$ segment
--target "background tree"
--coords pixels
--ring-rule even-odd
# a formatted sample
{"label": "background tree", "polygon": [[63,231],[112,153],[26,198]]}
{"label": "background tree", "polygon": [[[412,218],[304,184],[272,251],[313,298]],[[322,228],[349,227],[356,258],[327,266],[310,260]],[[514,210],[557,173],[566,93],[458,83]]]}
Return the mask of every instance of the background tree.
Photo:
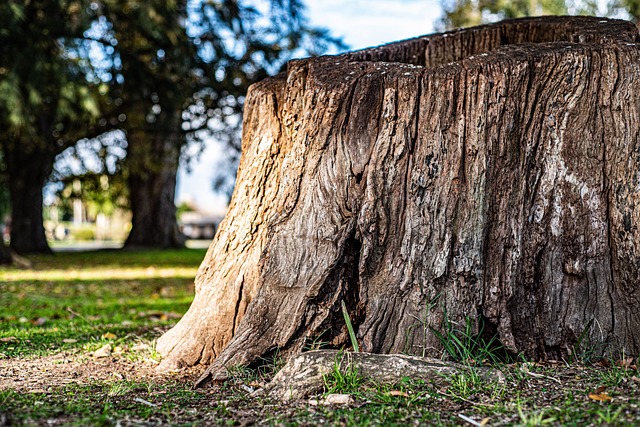
{"label": "background tree", "polygon": [[6,180],[6,168],[1,150],[0,153],[0,264],[10,264],[12,261],[11,253],[4,243],[4,233],[5,221],[7,218],[10,209],[8,188]]}
{"label": "background tree", "polygon": [[638,24],[640,16],[640,0],[611,0],[604,2],[600,2],[588,0],[568,1],[564,0],[517,0],[513,1],[505,0],[443,0],[441,4],[443,14],[438,26],[442,29],[449,29],[473,26],[507,19],[531,16],[554,15],[589,15],[606,16],[633,20]]}
{"label": "background tree", "polygon": [[180,156],[187,143],[200,143],[213,137],[223,140],[234,154],[239,152],[238,133],[245,92],[250,84],[278,71],[294,55],[312,55],[322,52],[330,45],[340,45],[324,31],[309,27],[304,17],[302,4],[297,1],[273,0],[262,10],[245,2],[231,0],[215,2],[198,1],[113,1],[101,1],[99,11],[105,19],[104,28],[99,41],[111,51],[111,93],[120,105],[128,144],[126,166],[129,178],[130,203],[133,216],[132,227],[126,246],[178,247],[184,245],[184,238],[177,228],[174,199],[176,177]]}
{"label": "background tree", "polygon": [[0,20],[3,24],[0,33],[0,126],[3,130],[0,136],[0,145],[7,170],[7,180],[11,205],[11,247],[18,253],[49,252],[42,221],[43,203],[42,187],[52,171],[55,156],[87,134],[100,114],[94,88],[85,78],[86,61],[82,61],[77,53],[82,47],[81,39],[91,19],[91,11],[83,2],[68,0],[35,0],[30,2],[8,1],[0,5]]}

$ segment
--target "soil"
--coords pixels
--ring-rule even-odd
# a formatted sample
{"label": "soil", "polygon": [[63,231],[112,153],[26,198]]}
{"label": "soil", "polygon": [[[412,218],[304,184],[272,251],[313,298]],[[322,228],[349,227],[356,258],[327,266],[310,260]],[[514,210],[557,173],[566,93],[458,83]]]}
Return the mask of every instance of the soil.
{"label": "soil", "polygon": [[82,354],[70,352],[64,352],[38,358],[13,358],[0,360],[0,390],[11,389],[19,392],[36,393],[45,393],[70,384],[87,384],[97,381],[120,380],[146,380],[155,379],[159,381],[168,379],[183,380],[187,383],[193,381],[204,370],[196,368],[170,373],[160,373],[155,370],[159,362],[149,359],[133,361],[123,357],[110,357],[96,358]]}

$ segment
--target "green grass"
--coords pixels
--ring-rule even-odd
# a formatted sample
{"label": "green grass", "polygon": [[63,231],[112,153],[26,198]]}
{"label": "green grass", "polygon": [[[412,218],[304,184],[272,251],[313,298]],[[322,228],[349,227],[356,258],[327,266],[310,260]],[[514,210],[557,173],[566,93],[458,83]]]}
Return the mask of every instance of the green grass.
{"label": "green grass", "polygon": [[204,250],[182,250],[178,251],[149,251],[133,252],[109,251],[78,253],[59,253],[53,256],[34,256],[34,270],[24,270],[8,267],[0,268],[0,358],[23,356],[42,356],[59,350],[97,348],[106,341],[101,337],[108,332],[117,336],[116,344],[122,344],[125,339],[129,341],[156,336],[153,328],[170,326],[187,310],[193,298],[193,279],[204,254]]}
{"label": "green grass", "polygon": [[180,419],[185,416],[190,419],[194,413],[202,412],[201,408],[207,408],[209,398],[206,393],[185,388],[183,383],[177,382],[153,383],[121,381],[117,382],[97,382],[86,385],[71,385],[57,389],[49,393],[20,393],[10,390],[0,391],[0,411],[4,408],[11,409],[10,415],[12,423],[26,425],[38,425],[49,419],[55,419],[65,425],[74,426],[113,426],[120,420],[127,419],[135,425],[150,421],[155,425],[163,425],[167,423],[180,423]]}

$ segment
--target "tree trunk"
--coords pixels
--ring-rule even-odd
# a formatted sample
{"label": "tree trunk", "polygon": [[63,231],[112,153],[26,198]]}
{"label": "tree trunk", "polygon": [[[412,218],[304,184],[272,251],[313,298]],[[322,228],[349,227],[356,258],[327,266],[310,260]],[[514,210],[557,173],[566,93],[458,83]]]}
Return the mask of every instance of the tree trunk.
{"label": "tree trunk", "polygon": [[640,126],[638,29],[629,22],[593,18],[546,17],[512,21],[423,37],[343,55],[290,62],[286,74],[253,85],[247,97],[244,121],[243,153],[233,200],[197,276],[195,301],[181,321],[158,341],[164,368],[214,362],[200,381],[225,378],[225,366],[249,364],[277,349],[283,354],[297,352],[316,338],[336,346],[349,342],[339,306],[344,299],[363,352],[441,355],[441,344],[429,328],[440,329],[446,321],[463,323],[469,318],[497,337],[508,350],[533,359],[565,357],[577,344],[583,332],[600,353],[640,352],[640,247]]}
{"label": "tree trunk", "polygon": [[175,203],[175,194],[177,171],[179,164],[181,141],[180,130],[181,120],[179,112],[172,114],[162,114],[159,119],[164,123],[155,129],[150,126],[139,125],[127,131],[128,146],[126,162],[129,175],[128,179],[132,214],[132,229],[124,245],[128,248],[144,247],[161,248],[184,248],[185,238],[178,228]]}
{"label": "tree trunk", "polygon": [[4,238],[3,240],[2,235],[0,232],[0,265],[8,265],[12,263],[13,258],[11,253],[9,249],[4,243]]}
{"label": "tree trunk", "polygon": [[52,171],[56,153],[54,143],[52,143],[52,149],[21,147],[17,148],[6,145],[4,151],[7,169],[11,208],[10,246],[17,254],[38,253],[52,253],[47,242],[43,222],[43,186]]}

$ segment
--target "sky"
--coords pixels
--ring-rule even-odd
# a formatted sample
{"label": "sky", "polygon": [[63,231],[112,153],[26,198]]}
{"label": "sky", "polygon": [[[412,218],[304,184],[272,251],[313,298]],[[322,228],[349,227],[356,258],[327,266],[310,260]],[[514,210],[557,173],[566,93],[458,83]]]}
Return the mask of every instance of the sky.
{"label": "sky", "polygon": [[[333,35],[341,37],[351,50],[374,46],[427,34],[434,32],[434,25],[441,13],[438,0],[305,0],[311,25],[329,28]],[[190,174],[184,166],[179,169],[176,196],[177,203],[184,201],[192,201],[201,211],[213,214],[225,212],[226,204],[226,197],[214,194],[212,187],[215,166],[219,155],[219,146],[211,142],[196,162],[192,163]]]}

